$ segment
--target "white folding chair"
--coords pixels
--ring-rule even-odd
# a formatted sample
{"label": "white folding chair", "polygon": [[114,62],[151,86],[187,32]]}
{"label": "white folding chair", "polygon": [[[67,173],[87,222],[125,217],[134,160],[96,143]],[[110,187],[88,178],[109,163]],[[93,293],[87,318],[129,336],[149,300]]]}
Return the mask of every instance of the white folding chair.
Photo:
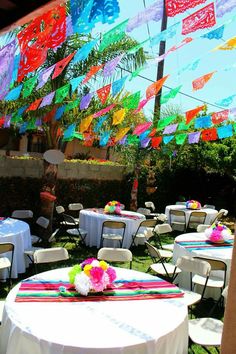
{"label": "white folding chair", "polygon": [[14,210],[11,215],[12,218],[23,219],[29,219],[33,218],[33,211],[29,210],[25,210],[21,209],[23,210]]}
{"label": "white folding chair", "polygon": [[157,222],[156,219],[149,219],[141,221],[136,231],[133,233],[132,238],[131,246],[129,247],[135,246],[136,243],[135,242],[140,240],[144,240],[145,241],[154,236],[154,229],[156,225]]}
{"label": "white folding chair", "polygon": [[185,233],[187,225],[186,224],[186,215],[184,211],[182,210],[170,209],[169,216],[170,214],[170,224],[173,230],[184,231]]}
{"label": "white folding chair", "polygon": [[104,240],[108,240],[112,241],[119,242],[120,247],[122,248],[123,240],[125,232],[126,226],[125,222],[106,220],[105,220],[102,225],[101,235],[100,242],[100,248],[104,247],[103,246]]}
{"label": "white folding chair", "polygon": [[187,228],[188,229],[197,229],[197,226],[205,223],[205,221],[207,214],[206,212],[196,211],[192,211],[190,214],[188,223]]}
{"label": "white folding chair", "polygon": [[159,245],[161,249],[165,249],[166,250],[174,252],[173,251],[174,247],[174,243],[166,244],[162,244],[162,239],[161,241],[162,236],[172,233],[172,228],[169,224],[165,223],[161,224],[157,224],[155,227],[154,232],[155,237],[156,235],[158,245]]}
{"label": "white folding chair", "polygon": [[[178,268],[185,272],[189,273],[190,285],[190,290],[184,289],[182,289],[184,293],[184,300],[187,305],[190,306],[198,302],[203,298],[208,281],[211,269],[210,265],[207,261],[194,258],[187,256],[183,256],[178,258],[176,264]],[[205,278],[204,279],[202,290],[201,293],[195,292],[194,289],[194,284],[193,277],[197,275]]]}
{"label": "white folding chair", "polygon": [[[166,262],[165,261],[165,260],[171,258],[166,254],[167,252],[172,253],[172,252],[167,251],[158,249],[146,241],[145,243],[147,247],[149,255],[154,263],[149,266],[149,270],[150,269],[154,272],[161,277],[165,278],[168,280],[172,282],[174,281],[176,277],[181,271],[178,267],[170,263]],[[165,251],[166,257],[164,254]]]}
{"label": "white folding chair", "polygon": [[137,210],[138,213],[145,215],[145,216],[150,214],[151,213],[150,209],[141,207],[140,206]]}
{"label": "white folding chair", "polygon": [[39,264],[50,263],[67,260],[69,259],[69,255],[67,250],[65,248],[61,247],[57,247],[53,248],[48,248],[37,250],[35,251],[33,256],[34,260],[34,262],[36,273],[37,271],[37,265]]}
{"label": "white folding chair", "polygon": [[123,262],[121,263],[129,262],[130,266],[130,270],[132,267],[132,253],[130,250],[122,248],[111,248],[105,247],[98,250],[97,259],[102,260],[104,260],[110,262]]}
{"label": "white folding chair", "polygon": [[215,205],[207,204],[206,203],[203,207],[204,210],[204,208],[215,209]]}
{"label": "white folding chair", "polygon": [[[11,285],[12,268],[14,256],[14,249],[15,247],[13,243],[8,242],[4,243],[0,243],[0,270],[8,269],[8,282],[9,290]],[[10,256],[8,257],[4,254],[9,252],[10,252],[11,252]]]}
{"label": "white folding chair", "polygon": [[42,216],[39,216],[35,223],[36,225],[40,235],[39,236],[35,235],[31,235],[31,238],[32,244],[39,242],[41,242],[43,239],[43,233],[48,227],[50,222],[49,219]]}

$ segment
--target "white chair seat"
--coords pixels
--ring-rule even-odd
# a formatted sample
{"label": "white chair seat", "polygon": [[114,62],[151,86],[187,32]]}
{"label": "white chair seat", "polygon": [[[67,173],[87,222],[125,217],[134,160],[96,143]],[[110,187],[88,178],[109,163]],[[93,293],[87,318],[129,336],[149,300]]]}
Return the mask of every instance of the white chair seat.
{"label": "white chair seat", "polygon": [[162,244],[162,249],[165,250],[172,251],[173,253],[174,248],[174,244],[164,244],[163,246]]}
{"label": "white chair seat", "polygon": [[76,229],[68,229],[67,232],[68,233],[75,236],[81,236],[79,235],[85,236],[87,235],[87,231],[84,230],[80,228],[78,229],[80,230]]}
{"label": "white chair seat", "polygon": [[201,294],[196,293],[186,289],[180,288],[180,289],[184,294],[183,300],[184,302],[187,306],[191,306],[191,305],[195,304],[201,300]]}
{"label": "white chair seat", "polygon": [[35,235],[31,235],[31,238],[32,244],[37,243],[42,241],[43,240],[39,237]]}
{"label": "white chair seat", "polygon": [[11,263],[7,257],[0,257],[0,269],[4,269],[9,267],[10,269]]}
{"label": "white chair seat", "polygon": [[204,346],[220,346],[223,328],[223,322],[219,320],[212,318],[198,318],[200,319],[195,319],[189,320],[189,336],[194,343]]}
{"label": "white chair seat", "polygon": [[159,249],[159,252],[162,258],[172,258],[173,254],[172,252],[167,250],[161,249]]}
{"label": "white chair seat", "polygon": [[[208,278],[207,287],[212,287],[223,288],[224,284],[224,280],[218,277],[214,276],[211,276]],[[194,284],[196,284],[204,286],[205,282],[206,282],[206,278],[199,275],[194,275],[192,280]]]}
{"label": "white chair seat", "polygon": [[[162,263],[153,263],[155,264],[151,264],[150,267],[153,271],[164,276],[166,276],[166,272],[171,275],[172,274],[175,272],[176,275],[182,271],[178,268],[175,270],[175,266],[171,264],[167,263],[164,263],[165,267],[165,268],[163,267]],[[164,269],[166,268],[166,270]]]}
{"label": "white chair seat", "polygon": [[103,234],[103,238],[106,239],[118,240],[122,240],[122,236],[117,234]]}

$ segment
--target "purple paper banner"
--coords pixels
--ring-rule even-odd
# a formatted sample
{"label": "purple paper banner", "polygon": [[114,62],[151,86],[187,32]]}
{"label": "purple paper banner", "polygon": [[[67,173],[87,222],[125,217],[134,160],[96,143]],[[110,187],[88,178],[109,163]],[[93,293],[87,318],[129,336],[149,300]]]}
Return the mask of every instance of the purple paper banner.
{"label": "purple paper banner", "polygon": [[142,25],[147,23],[152,20],[157,22],[161,20],[162,19],[163,11],[163,0],[159,0],[143,11],[139,13],[134,17],[130,19],[126,28],[126,32],[130,32],[134,29]]}
{"label": "purple paper banner", "polygon": [[216,0],[216,5],[215,3],[216,9],[216,16],[219,17],[223,17],[227,12],[231,12],[236,6],[236,1],[234,0]]}
{"label": "purple paper banner", "polygon": [[200,138],[201,132],[196,132],[188,134],[188,140],[189,144],[191,144],[198,143]]}
{"label": "purple paper banner", "polygon": [[36,88],[37,90],[41,88],[45,85],[48,80],[54,69],[56,64],[53,65],[39,73],[38,80],[38,84]]}
{"label": "purple paper banner", "polygon": [[0,100],[2,100],[5,96],[9,90],[10,85],[12,78],[14,66],[14,56],[16,49],[16,40],[14,39],[13,41],[4,47],[0,50]]}
{"label": "purple paper banner", "polygon": [[51,104],[55,94],[55,91],[54,91],[52,92],[51,92],[43,98],[43,99],[39,107],[40,108],[42,108],[43,107]]}
{"label": "purple paper banner", "polygon": [[173,124],[166,126],[163,132],[163,134],[170,134],[174,133],[177,129],[178,125],[178,123],[174,124]]}

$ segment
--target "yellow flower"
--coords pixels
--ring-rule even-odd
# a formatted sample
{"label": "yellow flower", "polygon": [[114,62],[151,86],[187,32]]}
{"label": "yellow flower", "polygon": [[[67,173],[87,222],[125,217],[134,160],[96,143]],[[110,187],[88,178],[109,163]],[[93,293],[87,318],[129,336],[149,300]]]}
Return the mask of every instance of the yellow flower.
{"label": "yellow flower", "polygon": [[89,276],[90,276],[90,270],[93,268],[91,264],[86,264],[88,265],[85,265],[83,270],[86,275]]}
{"label": "yellow flower", "polygon": [[108,264],[104,261],[100,261],[99,264],[101,268],[105,271],[108,269]]}

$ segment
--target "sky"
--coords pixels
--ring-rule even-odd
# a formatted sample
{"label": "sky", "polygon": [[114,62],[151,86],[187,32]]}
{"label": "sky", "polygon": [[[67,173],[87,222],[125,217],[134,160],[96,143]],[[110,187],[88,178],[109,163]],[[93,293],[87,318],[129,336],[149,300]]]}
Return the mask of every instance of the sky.
{"label": "sky", "polygon": [[[169,54],[165,60],[164,75],[170,74],[163,88],[163,93],[167,93],[170,91],[165,86],[172,88],[182,85],[181,92],[193,97],[188,97],[183,94],[179,94],[169,103],[179,105],[183,112],[194,108],[203,104],[202,101],[209,103],[208,108],[208,112],[220,111],[226,108],[215,103],[222,99],[236,93],[236,87],[234,79],[236,72],[236,67],[228,71],[224,71],[225,68],[231,66],[236,63],[236,50],[228,51],[212,51],[212,49],[221,44],[226,40],[232,37],[236,36],[236,20],[225,27],[223,38],[219,40],[211,39],[196,38],[214,29],[236,15],[236,6],[235,9],[221,18],[217,18],[217,22],[215,26],[208,29],[199,30],[188,35],[194,39],[191,43],[186,45],[174,52]],[[155,2],[154,0],[119,0],[120,8],[120,15],[114,24],[114,26],[126,19],[134,17],[137,13],[143,11]],[[160,32],[161,22],[150,21],[148,25],[143,25],[132,31],[130,36],[140,42],[148,38],[154,36]],[[152,83],[142,78],[138,77],[127,83],[125,88],[134,92],[140,89],[144,98],[146,88]],[[192,81],[199,77],[213,71],[217,71],[203,89],[196,91],[192,91]],[[208,0],[205,3],[176,16],[168,19],[167,28],[213,1]],[[150,63],[146,69],[139,74],[155,82],[157,73],[157,66]],[[166,42],[166,49],[178,44],[187,36],[181,35],[181,24],[178,31],[174,37]],[[179,75],[177,70],[199,58],[201,59],[199,64],[196,70],[187,70]],[[159,45],[152,47],[148,43],[143,47],[147,51],[154,57],[158,56]],[[144,111],[148,117],[152,117],[153,113],[154,100],[151,100]],[[236,97],[234,101],[228,108],[236,107]]]}

